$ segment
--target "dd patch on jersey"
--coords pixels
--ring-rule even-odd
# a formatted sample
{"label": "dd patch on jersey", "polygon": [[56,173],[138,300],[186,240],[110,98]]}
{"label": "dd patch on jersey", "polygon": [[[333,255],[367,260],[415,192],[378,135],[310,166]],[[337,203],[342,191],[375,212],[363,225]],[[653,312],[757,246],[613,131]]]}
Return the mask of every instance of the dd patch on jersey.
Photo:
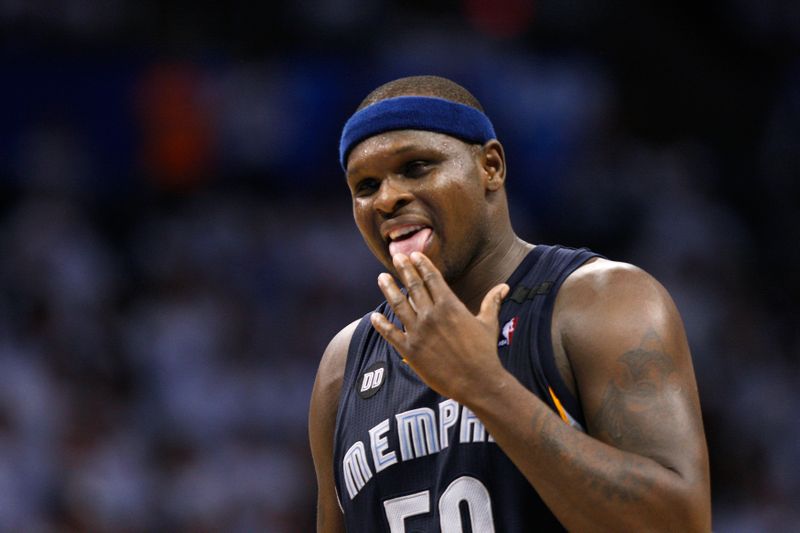
{"label": "dd patch on jersey", "polygon": [[374,396],[380,389],[386,379],[387,371],[387,366],[385,362],[379,362],[366,369],[357,381],[356,386],[359,396],[364,399]]}

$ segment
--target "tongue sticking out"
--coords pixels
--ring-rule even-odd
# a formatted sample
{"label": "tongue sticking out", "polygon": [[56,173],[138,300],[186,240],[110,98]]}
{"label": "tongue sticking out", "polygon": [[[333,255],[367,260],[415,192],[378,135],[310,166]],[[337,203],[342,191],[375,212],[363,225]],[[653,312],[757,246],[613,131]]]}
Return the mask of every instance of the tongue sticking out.
{"label": "tongue sticking out", "polygon": [[409,256],[413,251],[423,252],[425,246],[432,233],[431,228],[425,228],[410,235],[406,238],[394,241],[389,244],[389,251],[392,256],[396,255],[398,253],[402,253]]}

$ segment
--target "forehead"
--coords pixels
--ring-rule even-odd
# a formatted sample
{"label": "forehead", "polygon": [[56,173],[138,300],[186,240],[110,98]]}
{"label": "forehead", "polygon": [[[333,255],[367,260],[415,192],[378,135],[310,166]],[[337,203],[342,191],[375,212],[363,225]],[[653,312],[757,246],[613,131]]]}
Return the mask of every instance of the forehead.
{"label": "forehead", "polygon": [[392,158],[420,152],[433,152],[443,154],[453,154],[460,150],[466,150],[468,145],[459,139],[445,134],[420,130],[398,130],[383,133],[367,138],[355,146],[348,157],[347,166],[348,174],[358,172],[366,165],[382,161],[388,161]]}

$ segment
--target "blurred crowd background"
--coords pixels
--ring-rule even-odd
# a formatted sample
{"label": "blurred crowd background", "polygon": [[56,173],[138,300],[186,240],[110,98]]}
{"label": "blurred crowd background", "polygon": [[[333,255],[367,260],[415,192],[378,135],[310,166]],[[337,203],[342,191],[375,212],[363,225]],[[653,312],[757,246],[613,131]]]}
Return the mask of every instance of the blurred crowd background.
{"label": "blurred crowd background", "polygon": [[380,267],[367,251],[351,219],[350,200],[336,157],[340,126],[370,89],[386,81],[409,74],[439,74],[461,82],[480,98],[507,150],[512,217],[519,234],[528,241],[589,247],[613,259],[632,262],[650,271],[671,291],[685,319],[698,379],[711,459],[715,531],[787,531],[800,528],[800,275],[800,53],[800,4],[791,0],[676,2],[525,0],[452,0],[440,2],[381,0],[302,0],[294,2],[2,0],[0,9],[0,531],[56,532],[221,531],[305,532],[313,530],[315,487],[306,430],[309,396],[319,357],[331,336],[382,299],[375,282]]}

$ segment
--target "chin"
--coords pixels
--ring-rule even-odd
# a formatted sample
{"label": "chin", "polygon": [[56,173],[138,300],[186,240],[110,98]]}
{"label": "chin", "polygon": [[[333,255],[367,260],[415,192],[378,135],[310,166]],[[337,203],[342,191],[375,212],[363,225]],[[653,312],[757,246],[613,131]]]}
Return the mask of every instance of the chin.
{"label": "chin", "polygon": [[381,255],[375,254],[375,255],[378,260],[383,266],[386,270],[396,276],[395,266],[394,268],[392,256],[386,251],[379,254]]}

